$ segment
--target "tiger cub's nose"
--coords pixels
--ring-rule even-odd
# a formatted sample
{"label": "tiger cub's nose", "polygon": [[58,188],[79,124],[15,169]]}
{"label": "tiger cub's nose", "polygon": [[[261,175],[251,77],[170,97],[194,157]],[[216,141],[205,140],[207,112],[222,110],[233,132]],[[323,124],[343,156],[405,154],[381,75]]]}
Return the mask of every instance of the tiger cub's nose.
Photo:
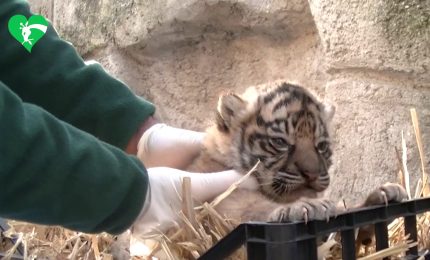
{"label": "tiger cub's nose", "polygon": [[302,175],[308,182],[312,182],[316,180],[317,180],[317,179],[319,175],[319,174],[315,172],[304,171],[303,170]]}

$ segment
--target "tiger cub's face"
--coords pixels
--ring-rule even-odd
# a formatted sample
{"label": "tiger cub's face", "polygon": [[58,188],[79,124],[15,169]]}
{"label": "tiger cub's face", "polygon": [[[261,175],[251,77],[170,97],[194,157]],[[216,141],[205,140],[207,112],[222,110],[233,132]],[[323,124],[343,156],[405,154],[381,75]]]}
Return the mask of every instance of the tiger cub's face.
{"label": "tiger cub's face", "polygon": [[255,173],[260,185],[261,192],[271,199],[280,202],[287,202],[295,200],[302,196],[313,196],[327,188],[330,182],[328,170],[331,164],[331,158],[332,152],[326,123],[331,119],[333,113],[311,95],[308,91],[301,87],[284,83],[283,84],[263,89],[250,88],[241,96],[230,94],[221,96],[218,105],[217,130],[229,140],[231,149],[227,152],[231,166],[242,172],[248,172],[260,159],[260,163]]}

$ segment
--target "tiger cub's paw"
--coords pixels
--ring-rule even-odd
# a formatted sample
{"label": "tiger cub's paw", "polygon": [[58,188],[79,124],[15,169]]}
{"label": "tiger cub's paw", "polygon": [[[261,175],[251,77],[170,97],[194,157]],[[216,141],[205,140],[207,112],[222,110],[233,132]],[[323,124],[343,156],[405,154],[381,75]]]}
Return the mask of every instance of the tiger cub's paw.
{"label": "tiger cub's paw", "polygon": [[305,222],[313,220],[327,220],[331,217],[336,215],[337,211],[336,206],[333,202],[327,199],[302,199],[297,201],[290,204],[280,206],[273,211],[269,216],[269,221],[277,222],[296,221],[305,221]]}
{"label": "tiger cub's paw", "polygon": [[[377,205],[386,205],[390,202],[400,202],[408,198],[407,193],[401,185],[392,183],[386,183],[375,190],[369,194],[362,207]],[[356,240],[358,244],[366,245],[367,246],[371,244],[374,236],[375,231],[374,229],[374,225],[368,225],[359,228],[358,236]]]}
{"label": "tiger cub's paw", "polygon": [[370,193],[366,200],[364,204],[364,206],[380,205],[386,205],[390,202],[400,202],[404,200],[408,199],[407,193],[406,191],[401,185],[393,183],[386,183]]}

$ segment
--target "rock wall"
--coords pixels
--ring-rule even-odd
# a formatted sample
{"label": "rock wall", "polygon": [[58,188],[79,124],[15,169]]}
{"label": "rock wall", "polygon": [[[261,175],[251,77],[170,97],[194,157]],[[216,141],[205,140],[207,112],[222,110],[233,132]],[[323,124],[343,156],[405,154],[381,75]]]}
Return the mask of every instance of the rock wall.
{"label": "rock wall", "polygon": [[157,104],[159,117],[170,124],[191,129],[202,129],[209,124],[219,93],[230,90],[241,91],[248,86],[280,79],[296,81],[312,89],[329,102],[334,103],[337,108],[333,130],[336,160],[333,169],[333,183],[329,194],[334,198],[344,197],[349,202],[364,196],[366,192],[387,181],[397,181],[398,168],[395,149],[400,150],[402,130],[408,144],[409,166],[414,185],[420,175],[419,158],[408,109],[415,107],[419,114],[422,136],[427,154],[425,165],[430,166],[430,1],[424,0],[361,1],[307,0],[204,0],[159,1],[105,0],[83,1],[31,0],[32,8],[51,19],[59,34],[74,44],[85,59],[94,59],[102,63],[108,71],[127,83],[134,91]]}

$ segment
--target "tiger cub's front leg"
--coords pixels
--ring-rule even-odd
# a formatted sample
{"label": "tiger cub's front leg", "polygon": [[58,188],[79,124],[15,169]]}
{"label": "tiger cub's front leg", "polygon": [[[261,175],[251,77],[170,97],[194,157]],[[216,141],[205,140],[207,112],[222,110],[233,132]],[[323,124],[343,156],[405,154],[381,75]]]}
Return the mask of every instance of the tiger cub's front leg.
{"label": "tiger cub's front leg", "polygon": [[321,198],[309,199],[311,198],[302,198],[292,203],[280,206],[273,210],[269,217],[268,221],[278,222],[293,221],[300,221],[323,220],[327,220],[331,217],[337,215],[338,211],[335,204],[331,201],[327,199]]}

